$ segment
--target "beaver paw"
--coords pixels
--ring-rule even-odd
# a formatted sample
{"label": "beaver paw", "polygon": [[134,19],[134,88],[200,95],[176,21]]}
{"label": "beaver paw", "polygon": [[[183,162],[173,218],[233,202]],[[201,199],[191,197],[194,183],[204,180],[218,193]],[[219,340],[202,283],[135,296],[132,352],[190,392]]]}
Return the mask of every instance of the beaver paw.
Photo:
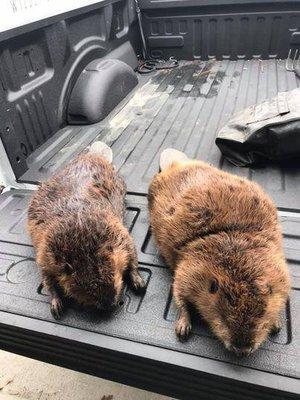
{"label": "beaver paw", "polygon": [[188,338],[191,332],[192,326],[190,320],[184,317],[178,317],[180,318],[176,321],[175,330],[177,336],[180,341],[186,341]]}
{"label": "beaver paw", "polygon": [[52,316],[57,320],[59,320],[63,314],[63,304],[61,299],[57,297],[53,297],[51,301],[51,308],[50,306]]}
{"label": "beaver paw", "polygon": [[146,284],[145,282],[139,273],[135,273],[131,275],[131,283],[134,290],[139,293],[143,293],[146,289]]}
{"label": "beaver paw", "polygon": [[281,323],[280,321],[276,321],[271,328],[270,334],[273,335],[275,335],[279,333],[282,327]]}

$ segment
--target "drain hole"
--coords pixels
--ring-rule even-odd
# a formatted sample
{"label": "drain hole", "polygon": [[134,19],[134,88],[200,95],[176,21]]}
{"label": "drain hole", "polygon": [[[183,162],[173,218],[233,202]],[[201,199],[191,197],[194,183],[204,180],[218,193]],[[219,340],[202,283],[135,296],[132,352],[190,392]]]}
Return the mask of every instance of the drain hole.
{"label": "drain hole", "polygon": [[120,300],[122,301],[119,301],[119,306],[123,306],[124,304],[124,300]]}

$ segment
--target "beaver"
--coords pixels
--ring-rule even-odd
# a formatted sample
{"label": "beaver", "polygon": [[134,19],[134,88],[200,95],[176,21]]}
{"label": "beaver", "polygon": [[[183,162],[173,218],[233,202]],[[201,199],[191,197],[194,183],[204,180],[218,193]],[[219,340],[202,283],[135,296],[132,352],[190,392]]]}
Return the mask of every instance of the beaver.
{"label": "beaver", "polygon": [[71,163],[40,186],[30,202],[28,210],[28,228],[36,254],[36,260],[40,270],[42,279],[42,285],[47,289],[51,296],[51,312],[54,318],[59,319],[62,315],[64,306],[63,297],[70,297],[83,306],[91,306],[98,309],[105,310],[110,309],[117,304],[122,290],[123,278],[127,276],[134,289],[140,291],[145,290],[145,283],[139,273],[136,250],[132,239],[123,223],[126,187],[123,178],[116,173],[115,168],[111,165],[112,157],[112,150],[102,142],[95,142],[88,151],[76,157]]}
{"label": "beaver", "polygon": [[203,162],[189,159],[185,154],[174,149],[165,149],[161,155],[160,162],[160,172],[153,179],[150,185],[148,194],[151,228],[161,254],[174,273],[173,290],[174,299],[179,311],[179,316],[176,322],[175,329],[179,339],[183,340],[187,338],[191,330],[190,304],[194,307],[203,317],[216,335],[228,349],[239,355],[248,355],[257,349],[270,333],[277,333],[280,329],[279,315],[286,303],[290,288],[290,278],[283,252],[281,231],[275,206],[270,198],[256,183],[220,170]]}

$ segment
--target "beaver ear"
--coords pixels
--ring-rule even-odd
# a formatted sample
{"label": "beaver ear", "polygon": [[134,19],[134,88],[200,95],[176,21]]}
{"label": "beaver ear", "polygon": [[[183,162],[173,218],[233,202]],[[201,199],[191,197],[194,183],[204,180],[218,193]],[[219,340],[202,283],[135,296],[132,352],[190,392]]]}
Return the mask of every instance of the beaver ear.
{"label": "beaver ear", "polygon": [[258,282],[259,286],[258,287],[258,293],[262,293],[264,295],[271,295],[273,292],[272,286],[268,281],[267,279],[263,279]]}
{"label": "beaver ear", "polygon": [[271,295],[273,292],[272,286],[269,284],[265,284],[267,285],[262,286],[260,290],[260,291],[257,292],[260,293],[263,295]]}

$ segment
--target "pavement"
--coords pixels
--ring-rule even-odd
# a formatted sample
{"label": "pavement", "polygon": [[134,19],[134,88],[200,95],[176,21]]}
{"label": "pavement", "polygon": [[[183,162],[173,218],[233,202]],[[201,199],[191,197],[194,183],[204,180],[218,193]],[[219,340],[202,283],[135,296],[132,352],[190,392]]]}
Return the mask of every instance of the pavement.
{"label": "pavement", "polygon": [[24,399],[35,400],[176,400],[169,397],[164,396],[112,382],[88,375],[17,355],[0,350],[0,400],[20,400]]}

